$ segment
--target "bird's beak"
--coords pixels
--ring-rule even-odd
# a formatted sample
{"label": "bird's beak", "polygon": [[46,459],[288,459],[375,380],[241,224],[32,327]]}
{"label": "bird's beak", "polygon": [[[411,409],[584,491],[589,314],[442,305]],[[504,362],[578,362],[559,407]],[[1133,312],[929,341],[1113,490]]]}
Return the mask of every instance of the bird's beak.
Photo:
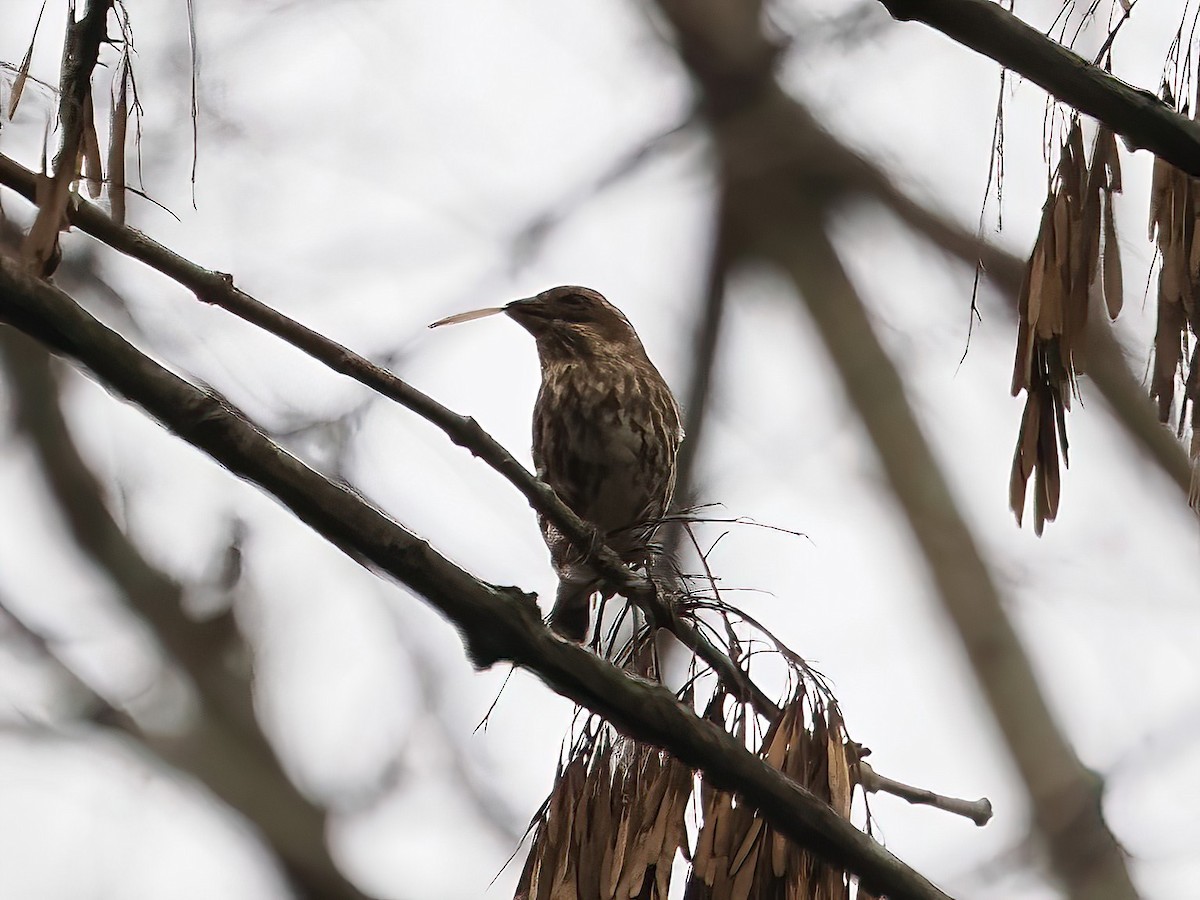
{"label": "bird's beak", "polygon": [[524,318],[528,321],[528,317],[545,318],[545,305],[540,297],[535,296],[516,300],[509,303],[503,308],[504,312],[519,322]]}
{"label": "bird's beak", "polygon": [[446,325],[456,324],[473,320],[504,312],[508,307],[494,307],[475,310],[456,314],[439,320],[429,325],[430,329]]}

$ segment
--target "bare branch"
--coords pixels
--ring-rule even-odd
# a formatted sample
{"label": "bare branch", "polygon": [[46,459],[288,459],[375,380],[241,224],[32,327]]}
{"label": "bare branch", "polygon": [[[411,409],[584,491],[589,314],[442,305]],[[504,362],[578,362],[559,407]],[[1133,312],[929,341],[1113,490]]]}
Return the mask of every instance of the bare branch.
{"label": "bare branch", "polygon": [[926,789],[914,787],[877,774],[869,763],[860,759],[857,764],[860,784],[867,793],[883,792],[896,796],[913,804],[928,805],[970,819],[978,826],[983,826],[991,820],[993,813],[991,803],[987,798],[971,801],[940,795]]}
{"label": "bare branch", "polygon": [[504,659],[532,670],[556,691],[593,710],[631,738],[665,748],[683,762],[701,770],[715,786],[742,794],[776,829],[831,864],[856,874],[867,888],[898,900],[944,898],[944,894],[782,773],[753,756],[731,736],[685,707],[664,687],[629,676],[583,648],[559,639],[543,626],[531,597],[515,588],[499,588],[478,581],[366,503],[347,487],[331,483],[271,442],[218,397],[204,393],[156,364],[90,316],[58,289],[31,276],[11,260],[0,258],[0,318],[90,369],[109,388],[136,403],[180,437],[214,457],[235,474],[268,490],[297,516],[353,558],[400,580],[456,624],[472,659],[482,667]]}
{"label": "bare branch", "polygon": [[1103,122],[1124,138],[1130,149],[1146,149],[1192,175],[1200,176],[1200,124],[1176,112],[1151,92],[1131,86],[1059,44],[991,0],[879,0],[897,20],[920,20],[956,41],[992,59],[1036,83],[1059,100]]}

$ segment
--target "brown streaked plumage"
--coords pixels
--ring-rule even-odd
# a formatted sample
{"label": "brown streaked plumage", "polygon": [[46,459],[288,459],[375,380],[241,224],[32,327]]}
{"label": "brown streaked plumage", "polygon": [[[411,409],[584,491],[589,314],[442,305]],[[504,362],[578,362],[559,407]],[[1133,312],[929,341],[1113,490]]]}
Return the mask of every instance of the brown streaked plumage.
{"label": "brown streaked plumage", "polygon": [[[649,359],[638,336],[623,314],[594,289],[563,285],[501,307],[453,316],[434,324],[450,324],[502,311],[535,337],[543,377],[533,414],[533,457],[538,474],[578,516],[597,529],[608,545],[630,565],[645,564],[651,555],[650,540],[659,519],[665,514],[674,490],[676,454],[682,435],[679,409],[669,387]],[[596,576],[582,561],[584,554],[572,546],[553,524],[543,519],[539,522],[560,582],[549,624],[560,634],[577,642],[586,639],[590,618],[590,598],[601,586]]]}

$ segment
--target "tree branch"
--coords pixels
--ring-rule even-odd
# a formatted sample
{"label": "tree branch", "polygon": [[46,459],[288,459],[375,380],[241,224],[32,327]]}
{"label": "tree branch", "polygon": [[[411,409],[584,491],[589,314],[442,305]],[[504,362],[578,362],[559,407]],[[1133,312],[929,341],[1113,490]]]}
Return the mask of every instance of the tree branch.
{"label": "tree branch", "polygon": [[1132,86],[1099,68],[1027,24],[992,0],[879,0],[896,20],[918,20],[1034,82],[1059,100],[1103,122],[1124,137],[1130,149],[1146,149],[1193,176],[1200,176],[1200,124],[1177,113],[1151,92]]}
{"label": "tree branch", "polygon": [[513,588],[491,586],[474,579],[343,486],[331,483],[271,442],[228,405],[166,371],[86,313],[61,291],[35,278],[9,259],[0,258],[0,318],[91,370],[104,385],[136,403],[180,437],[212,456],[235,474],[267,490],[297,516],[353,558],[402,581],[455,624],[473,661],[480,667],[506,660],[531,670],[556,691],[599,714],[628,736],[667,749],[683,762],[702,771],[713,786],[741,793],[773,827],[831,864],[856,874],[869,889],[900,900],[942,898],[946,895],[835,813],[829,806],[750,753],[732,737],[679,702],[664,687],[633,678],[583,648],[559,639],[543,626],[531,596]]}

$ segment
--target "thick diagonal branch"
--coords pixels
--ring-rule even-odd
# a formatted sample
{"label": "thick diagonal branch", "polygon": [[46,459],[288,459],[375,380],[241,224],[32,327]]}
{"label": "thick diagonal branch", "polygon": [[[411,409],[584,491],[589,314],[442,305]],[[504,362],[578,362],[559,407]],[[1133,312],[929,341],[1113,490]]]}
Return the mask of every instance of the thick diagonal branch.
{"label": "thick diagonal branch", "polygon": [[83,311],[67,295],[29,275],[9,259],[0,258],[0,319],[20,329],[52,349],[88,367],[107,387],[136,403],[178,435],[210,455],[235,474],[266,489],[298,517],[352,557],[403,582],[456,624],[473,659],[484,666],[504,659],[533,671],[556,691],[597,712],[630,737],[664,748],[687,764],[703,771],[713,785],[742,794],[773,827],[835,866],[854,872],[871,890],[896,898],[945,898],[943,893],[836,814],[829,806],[750,753],[732,737],[681,704],[665,688],[629,676],[579,646],[559,640],[543,626],[532,599],[518,590],[482,584],[366,503],[350,489],[328,481],[272,443],[226,404],[166,371]]}

